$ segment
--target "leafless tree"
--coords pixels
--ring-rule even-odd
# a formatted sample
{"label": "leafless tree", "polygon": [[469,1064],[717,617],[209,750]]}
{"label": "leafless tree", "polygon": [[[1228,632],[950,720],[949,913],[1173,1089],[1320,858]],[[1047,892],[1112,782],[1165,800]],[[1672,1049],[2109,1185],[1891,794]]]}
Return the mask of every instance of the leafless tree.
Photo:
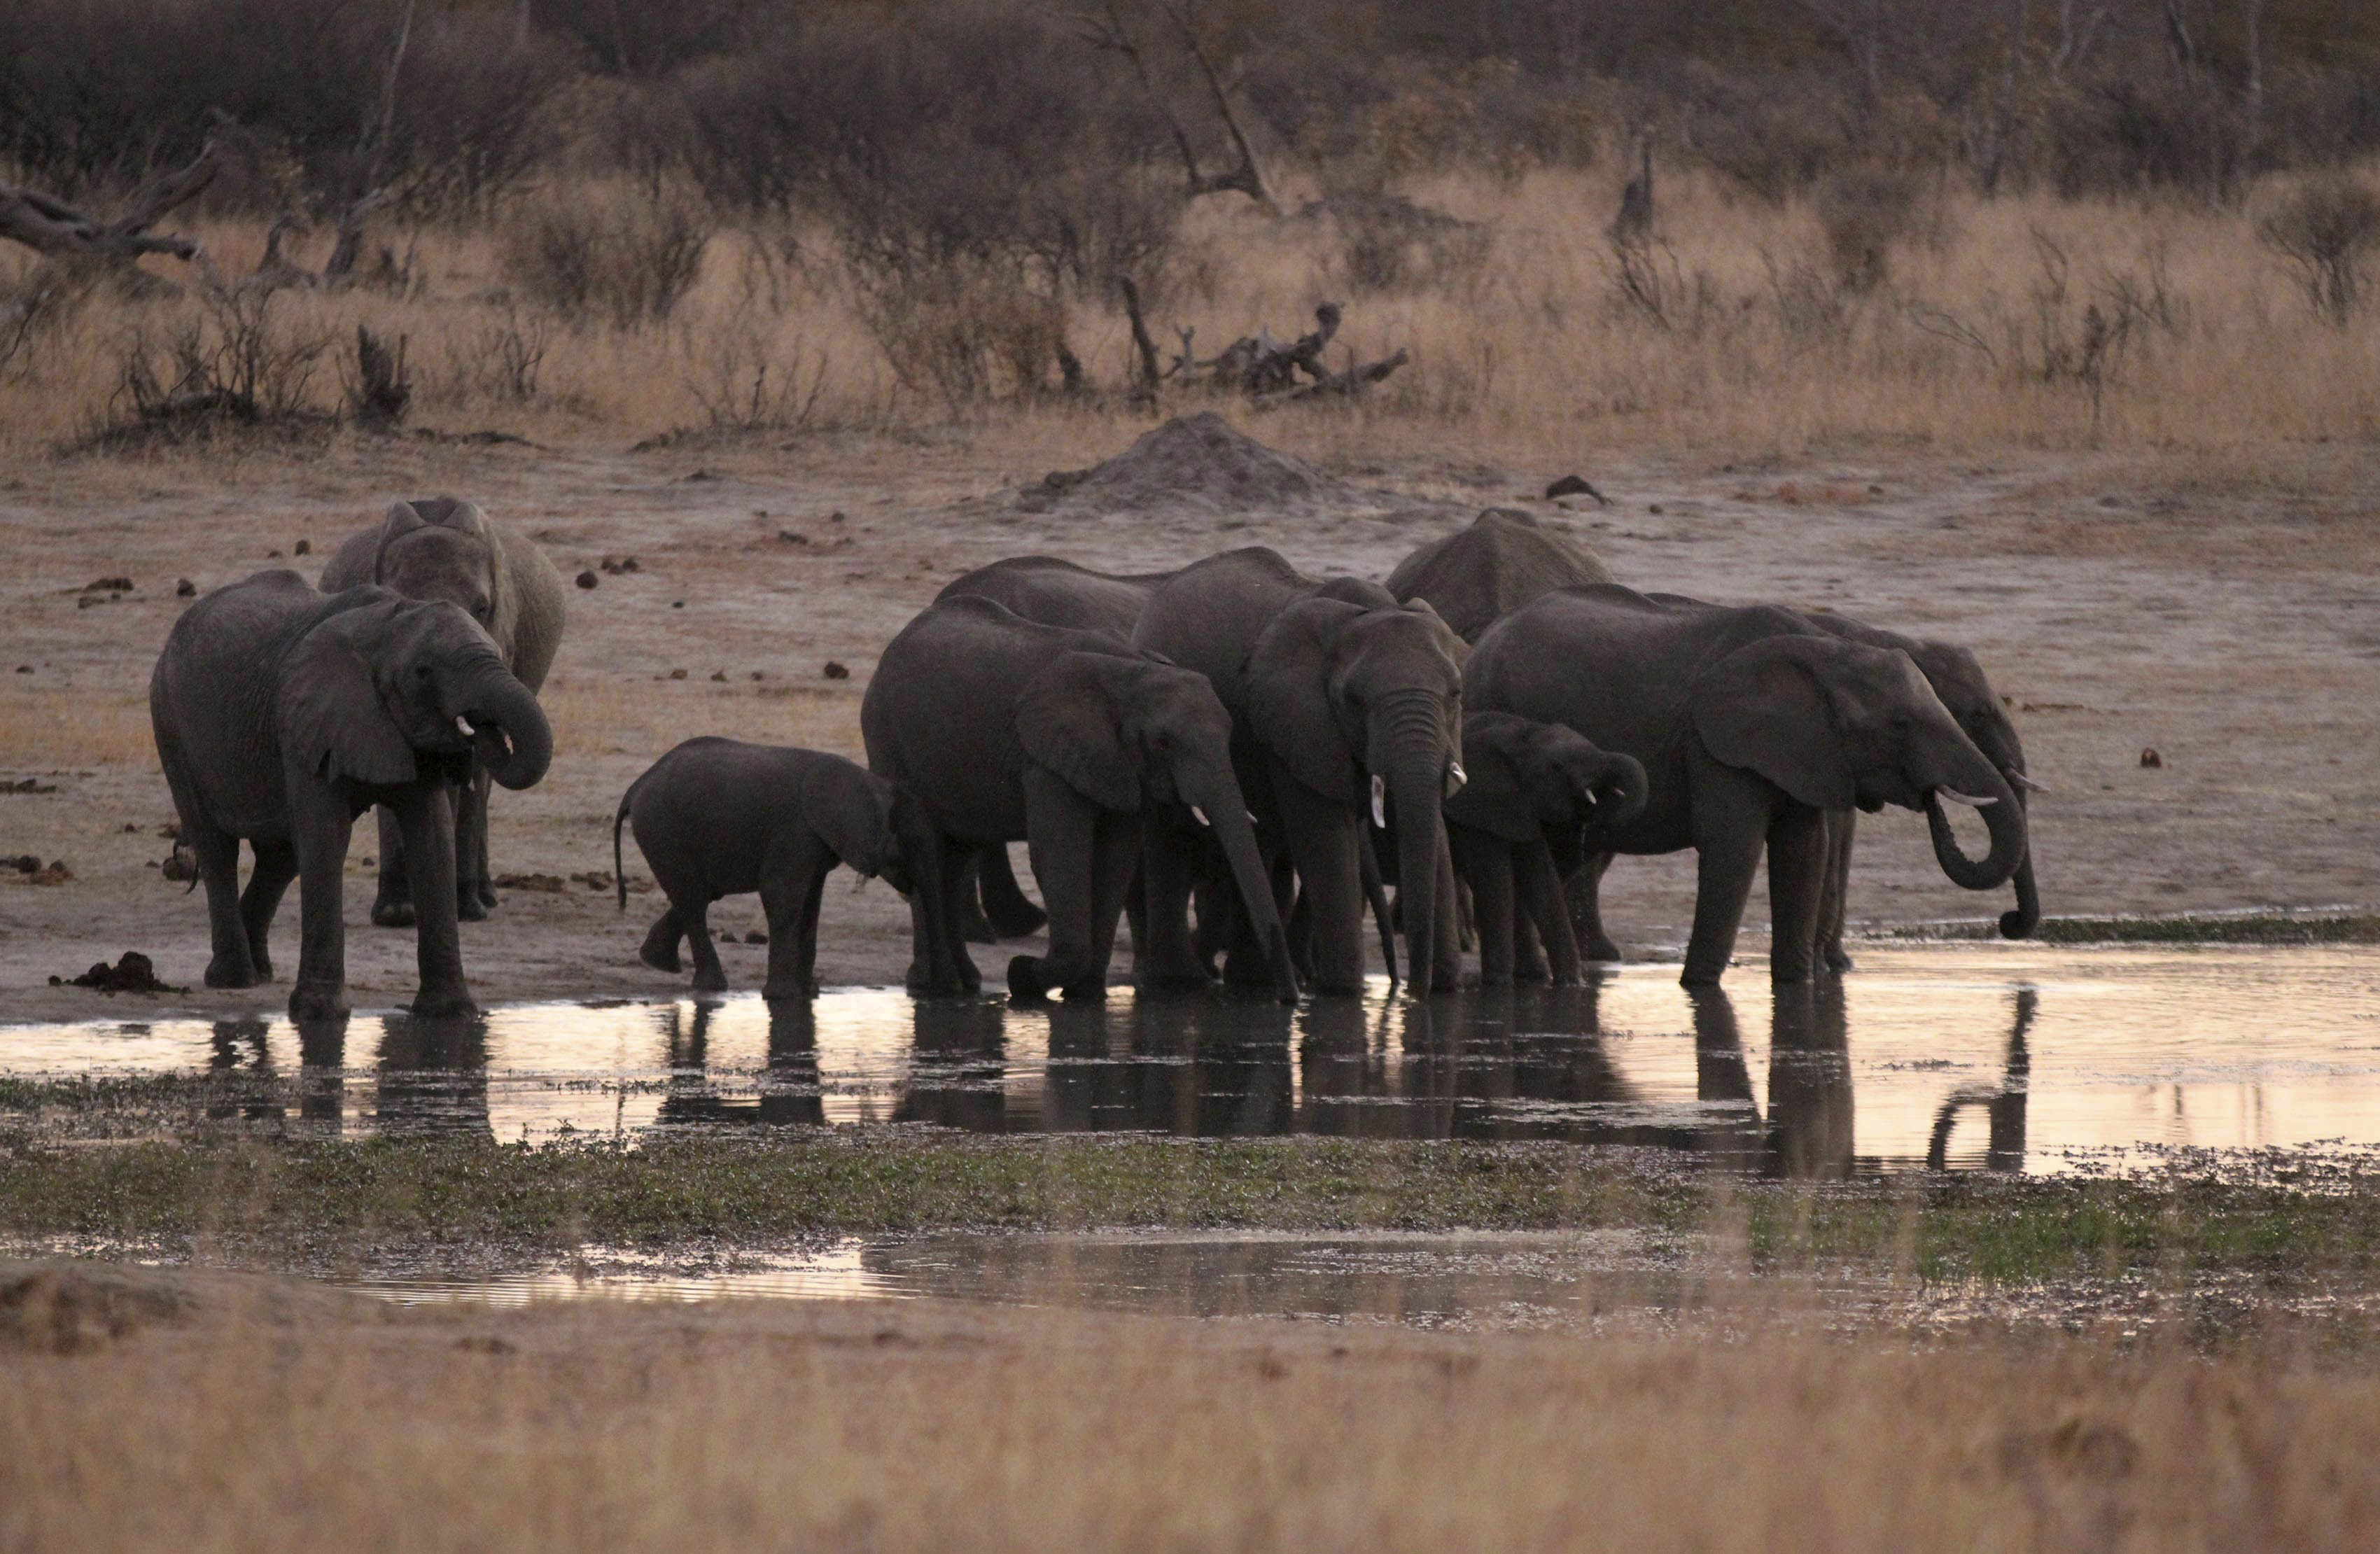
{"label": "leafless tree", "polygon": [[1098,13],[1086,13],[1079,18],[1082,36],[1095,47],[1125,58],[1147,94],[1162,114],[1184,167],[1189,197],[1232,191],[1243,192],[1269,213],[1278,215],[1281,210],[1209,54],[1198,37],[1189,0],[1178,4],[1160,3],[1156,8],[1171,24],[1203,79],[1237,158],[1233,167],[1220,173],[1203,172],[1189,135],[1159,88],[1143,52],[1114,0],[1104,0]]}

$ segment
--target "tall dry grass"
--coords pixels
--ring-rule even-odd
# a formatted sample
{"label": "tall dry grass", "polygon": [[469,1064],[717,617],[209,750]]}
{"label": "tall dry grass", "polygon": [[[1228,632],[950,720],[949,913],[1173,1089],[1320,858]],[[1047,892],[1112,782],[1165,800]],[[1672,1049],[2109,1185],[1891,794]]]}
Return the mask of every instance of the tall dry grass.
{"label": "tall dry grass", "polygon": [[[1353,413],[1375,429],[1427,442],[1557,453],[1620,448],[1737,454],[1866,442],[1956,452],[2005,445],[2216,452],[2380,431],[2380,304],[2327,319],[2257,225],[2289,192],[2276,183],[2236,210],[2149,200],[2073,202],[2041,194],[1992,200],[1917,185],[1864,236],[1846,227],[1839,191],[1780,205],[1744,198],[1718,176],[1684,169],[1663,177],[1655,243],[1626,263],[1604,236],[1621,170],[1422,176],[1405,189],[1420,204],[1477,225],[1435,252],[1384,261],[1379,233],[1354,217],[1268,220],[1243,203],[1209,200],[1192,211],[1153,329],[1170,353],[1175,327],[1194,328],[1201,356],[1264,326],[1281,337],[1305,329],[1318,300],[1347,301],[1346,349],[1367,359],[1405,346],[1415,360]],[[691,286],[665,307],[628,280],[571,309],[528,254],[554,234],[557,207],[653,233],[658,263],[682,262],[686,194],[593,183],[547,193],[470,231],[433,229],[394,240],[411,274],[400,296],[369,289],[280,294],[274,324],[292,339],[348,340],[356,322],[409,341],[417,422],[457,431],[496,427],[549,441],[637,439],[687,429],[790,434],[805,427],[910,425],[1049,404],[1000,379],[965,405],[914,365],[937,329],[1016,337],[1017,299],[993,283],[923,292],[894,327],[820,232],[710,227]],[[195,304],[96,295],[39,328],[0,370],[0,443],[13,458],[37,457],[127,409],[122,365],[133,336],[159,337]],[[1122,388],[1132,347],[1121,315],[1102,305],[1076,303],[1062,322],[1094,383]],[[260,225],[216,224],[200,230],[226,273],[251,269],[265,240]],[[338,392],[334,370],[316,374],[326,408]]]}
{"label": "tall dry grass", "polygon": [[698,1307],[550,1306],[374,1320],[291,1297],[257,1320],[224,1315],[67,1354],[0,1347],[0,1546],[14,1548],[943,1548],[2279,1549],[2365,1548],[2380,1530],[2380,1472],[2366,1446],[2380,1408],[2372,1375],[2271,1352],[2211,1361],[2158,1348],[2130,1355],[2072,1340],[2014,1343],[1827,1339],[1758,1319],[1689,1322],[1682,1337],[1459,1337],[1307,1324],[1213,1324],[954,1306],[716,1302]]}

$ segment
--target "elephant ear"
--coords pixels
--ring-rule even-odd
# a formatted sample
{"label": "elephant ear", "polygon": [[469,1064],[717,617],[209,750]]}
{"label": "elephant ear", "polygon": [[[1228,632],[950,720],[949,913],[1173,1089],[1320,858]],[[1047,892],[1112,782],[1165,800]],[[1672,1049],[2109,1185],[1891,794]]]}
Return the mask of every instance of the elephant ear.
{"label": "elephant ear", "polygon": [[404,730],[387,712],[370,664],[336,616],[308,633],[284,661],[277,697],[279,732],[285,754],[301,771],[329,780],[344,778],[378,785],[412,782],[419,774],[414,752]]}
{"label": "elephant ear", "polygon": [[1460,792],[1444,801],[1444,813],[1448,820],[1519,844],[1534,841],[1540,835],[1534,794],[1529,790],[1524,759],[1532,724],[1511,714],[1491,711],[1469,714],[1464,718],[1462,756],[1468,781]]}
{"label": "elephant ear", "polygon": [[1143,784],[1138,763],[1121,734],[1120,671],[1138,666],[1135,661],[1081,651],[1067,651],[1033,677],[1018,699],[1014,730],[1027,759],[1050,771],[1102,809],[1130,813],[1140,808]]}
{"label": "elephant ear", "polygon": [[892,847],[892,785],[836,759],[820,761],[802,784],[803,817],[844,865],[864,877],[877,873]]}
{"label": "elephant ear", "polygon": [[386,553],[391,544],[404,536],[431,526],[415,503],[401,500],[393,504],[384,518],[374,552],[371,580],[378,583],[383,577]]}
{"label": "elephant ear", "polygon": [[1849,807],[1856,797],[1855,776],[1826,679],[1847,646],[1829,637],[1776,637],[1755,641],[1724,657],[1703,674],[1690,693],[1690,717],[1707,751],[1722,764],[1755,771],[1803,804],[1824,809]]}
{"label": "elephant ear", "polygon": [[1337,600],[1309,597],[1284,609],[1257,638],[1243,673],[1244,706],[1241,721],[1258,744],[1281,760],[1301,784],[1330,799],[1352,806],[1365,802],[1357,759],[1343,732],[1330,693],[1333,666],[1332,644],[1338,634],[1366,613],[1361,607]]}

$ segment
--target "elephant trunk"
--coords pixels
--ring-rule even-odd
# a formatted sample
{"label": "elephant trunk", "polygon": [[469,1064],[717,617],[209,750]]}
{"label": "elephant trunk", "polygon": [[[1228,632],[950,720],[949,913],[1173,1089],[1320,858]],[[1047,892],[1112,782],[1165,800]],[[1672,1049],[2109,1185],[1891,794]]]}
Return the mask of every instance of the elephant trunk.
{"label": "elephant trunk", "polygon": [[1276,904],[1242,792],[1227,765],[1219,775],[1202,771],[1176,771],[1176,794],[1204,815],[1226,857],[1256,935],[1263,946],[1281,1000],[1294,1003],[1300,991]]}
{"label": "elephant trunk", "polygon": [[1441,831],[1441,801],[1448,774],[1449,737],[1435,706],[1417,700],[1387,708],[1371,770],[1383,777],[1386,794],[1396,808],[1399,901],[1407,951],[1406,983],[1409,995],[1424,999],[1432,991],[1436,964],[1437,864]]}
{"label": "elephant trunk", "polygon": [[540,781],[548,769],[552,752],[552,728],[535,695],[493,658],[462,683],[454,713],[469,725],[475,753],[497,783],[513,790],[527,789]]}
{"label": "elephant trunk", "polygon": [[1970,801],[1979,801],[1990,839],[1989,852],[1980,863],[1968,859],[1961,850],[1943,807],[1941,787],[1927,790],[1925,805],[1932,842],[1938,864],[1951,882],[1969,890],[1991,890],[2008,881],[2027,857],[2027,833],[2024,813],[2014,789],[1996,771],[1991,771],[1988,785]]}
{"label": "elephant trunk", "polygon": [[1597,807],[1589,817],[1591,824],[1608,830],[1616,830],[1632,822],[1643,810],[1650,795],[1648,780],[1643,765],[1633,757],[1612,754],[1606,775],[1596,783]]}
{"label": "elephant trunk", "polygon": [[[2041,917],[2041,907],[2028,844],[2026,855],[2014,874],[2016,904],[2013,909],[2003,913],[1999,920],[1999,931],[2004,938],[2017,940],[2030,938],[2037,931]],[[2021,791],[2017,796],[2021,807],[2027,802]]]}

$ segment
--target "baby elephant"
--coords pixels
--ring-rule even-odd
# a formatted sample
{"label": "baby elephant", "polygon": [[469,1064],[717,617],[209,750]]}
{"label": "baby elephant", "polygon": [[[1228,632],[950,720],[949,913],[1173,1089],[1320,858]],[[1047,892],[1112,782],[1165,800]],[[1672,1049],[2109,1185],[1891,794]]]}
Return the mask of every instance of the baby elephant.
{"label": "baby elephant", "polygon": [[[1564,725],[1536,722],[1506,713],[1473,711],[1463,721],[1463,762],[1469,783],[1443,807],[1455,868],[1472,892],[1479,941],[1482,984],[1494,986],[1545,977],[1564,986],[1580,980],[1580,958],[1560,879],[1603,830],[1633,819],[1647,799],[1646,774],[1639,762],[1627,755],[1606,751]],[[1550,967],[1537,961],[1533,941],[1542,941]]]}
{"label": "baby elephant", "polygon": [[722,737],[697,737],[674,747],[627,789],[615,814],[613,839],[621,910],[627,904],[619,829],[626,820],[670,904],[647,933],[638,958],[656,970],[678,972],[680,939],[692,940],[697,991],[722,991],[728,986],[707,927],[707,906],[722,896],[758,891],[767,915],[770,953],[764,997],[787,999],[811,996],[821,894],[828,875],[840,862],[864,877],[880,875],[905,896],[911,890],[919,821],[906,795],[845,758],[818,751],[757,745]]}

